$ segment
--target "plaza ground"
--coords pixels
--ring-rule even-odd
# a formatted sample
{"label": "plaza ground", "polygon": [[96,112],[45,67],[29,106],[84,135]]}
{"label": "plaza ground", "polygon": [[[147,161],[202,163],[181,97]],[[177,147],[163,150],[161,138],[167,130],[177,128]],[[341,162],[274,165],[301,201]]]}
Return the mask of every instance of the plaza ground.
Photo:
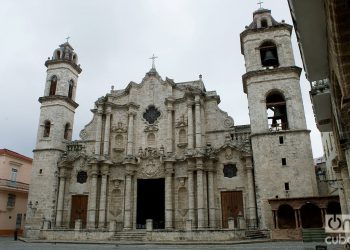
{"label": "plaza ground", "polygon": [[[285,250],[314,250],[319,245],[325,245],[325,244],[313,242],[305,243],[297,241],[271,242],[248,243],[242,244],[211,244],[206,245],[202,244],[190,245],[173,244],[169,245],[163,244],[142,244],[136,245],[112,243],[106,244],[92,244],[70,243],[55,243],[45,242],[39,243],[18,241],[14,241],[12,237],[0,237],[0,250],[45,250],[49,249],[60,250],[68,250],[72,249],[77,250],[95,250],[99,249],[130,250],[153,249],[158,250],[192,249],[199,250],[228,250],[234,249],[268,250],[272,249]],[[335,250],[344,249],[344,246],[327,246],[327,250]]]}

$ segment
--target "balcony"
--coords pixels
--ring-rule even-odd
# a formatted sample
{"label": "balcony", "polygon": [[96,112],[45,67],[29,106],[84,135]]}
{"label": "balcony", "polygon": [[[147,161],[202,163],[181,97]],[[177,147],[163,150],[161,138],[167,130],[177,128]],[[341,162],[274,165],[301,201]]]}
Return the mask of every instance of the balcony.
{"label": "balcony", "polygon": [[20,182],[13,181],[6,179],[1,179],[0,177],[0,190],[10,190],[15,191],[28,192],[29,188],[29,184]]}
{"label": "balcony", "polygon": [[314,114],[316,123],[318,128],[321,132],[328,132],[332,131],[332,115],[331,96],[328,79],[312,82],[311,87],[310,96],[312,101]]}

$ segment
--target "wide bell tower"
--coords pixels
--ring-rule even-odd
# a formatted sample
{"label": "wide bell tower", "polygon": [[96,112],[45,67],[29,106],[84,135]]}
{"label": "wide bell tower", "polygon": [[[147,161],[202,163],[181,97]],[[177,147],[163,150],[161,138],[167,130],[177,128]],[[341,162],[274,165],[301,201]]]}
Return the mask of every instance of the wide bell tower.
{"label": "wide bell tower", "polygon": [[301,69],[295,65],[291,41],[292,26],[283,22],[277,22],[271,15],[271,11],[261,8],[253,13],[253,21],[240,35],[242,53],[245,59],[246,73],[242,76],[244,91],[247,94],[251,127],[251,139],[254,162],[254,168],[257,208],[260,228],[273,228],[272,212],[268,200],[272,199],[304,197],[317,195],[316,183],[313,165],[313,161],[309,131],[307,130],[300,85],[300,77]]}
{"label": "wide bell tower", "polygon": [[66,149],[66,144],[71,141],[75,110],[79,106],[75,101],[78,76],[82,71],[79,64],[77,55],[72,47],[67,41],[54,51],[53,56],[44,63],[47,68],[47,74],[43,96],[38,99],[41,104],[36,146],[34,150],[34,154],[31,183],[29,192],[27,216],[26,233],[26,237],[36,237],[39,229],[44,225],[52,228],[55,224],[55,213],[57,205],[57,194],[59,173],[57,163],[62,154]]}

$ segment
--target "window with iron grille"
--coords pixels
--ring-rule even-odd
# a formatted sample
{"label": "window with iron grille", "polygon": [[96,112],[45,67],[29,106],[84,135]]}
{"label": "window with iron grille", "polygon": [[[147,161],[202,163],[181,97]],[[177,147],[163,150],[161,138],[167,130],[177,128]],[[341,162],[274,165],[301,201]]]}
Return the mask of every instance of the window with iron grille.
{"label": "window with iron grille", "polygon": [[9,208],[13,208],[15,206],[16,196],[17,195],[12,194],[8,194],[7,207]]}

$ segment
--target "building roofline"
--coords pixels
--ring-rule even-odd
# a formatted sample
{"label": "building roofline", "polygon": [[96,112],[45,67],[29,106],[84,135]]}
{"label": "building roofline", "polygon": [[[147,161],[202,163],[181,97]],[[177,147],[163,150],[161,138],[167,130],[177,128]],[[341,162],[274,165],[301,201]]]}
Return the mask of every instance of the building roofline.
{"label": "building roofline", "polygon": [[32,163],[33,159],[31,158],[18,153],[5,148],[1,149],[0,150],[0,156],[4,155],[5,156],[11,156],[18,159]]}

